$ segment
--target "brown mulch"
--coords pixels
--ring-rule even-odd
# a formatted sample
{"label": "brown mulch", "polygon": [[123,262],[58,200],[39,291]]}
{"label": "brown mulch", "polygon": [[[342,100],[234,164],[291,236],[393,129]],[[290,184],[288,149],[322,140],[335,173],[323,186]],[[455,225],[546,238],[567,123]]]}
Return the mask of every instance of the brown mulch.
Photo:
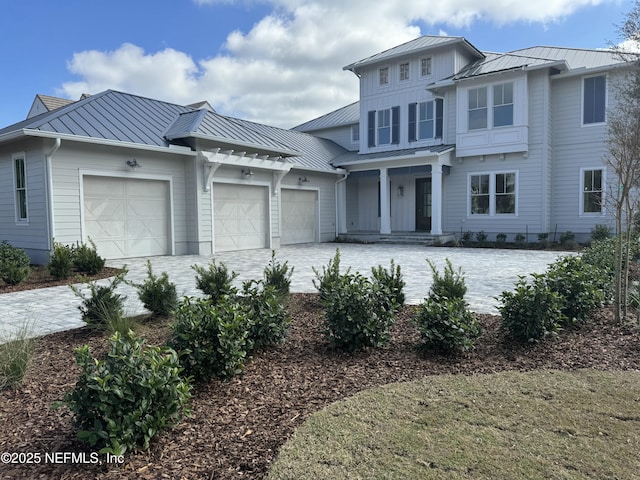
{"label": "brown mulch", "polygon": [[0,294],[55,286],[59,286],[96,280],[111,277],[119,273],[121,269],[105,267],[98,273],[94,275],[84,275],[79,273],[75,273],[67,279],[56,279],[49,274],[46,266],[32,266],[30,275],[25,281],[17,285],[9,285],[0,279]]}
{"label": "brown mulch", "polygon": [[[634,326],[614,324],[610,311],[602,310],[586,325],[562,332],[558,337],[536,345],[513,345],[499,330],[499,316],[477,315],[485,331],[470,354],[449,357],[421,350],[419,334],[410,321],[415,307],[404,306],[393,329],[392,343],[384,348],[352,355],[329,350],[322,334],[323,314],[315,294],[294,294],[291,300],[292,326],[286,343],[272,350],[255,352],[243,375],[228,382],[215,380],[193,388],[192,415],[175,428],[154,440],[148,451],[127,454],[122,464],[93,465],[68,463],[60,464],[0,465],[0,478],[75,478],[209,479],[263,478],[278,450],[309,415],[329,404],[365,389],[388,383],[418,379],[429,375],[490,373],[508,370],[528,371],[545,368],[569,370],[584,368],[607,370],[640,370],[640,335]],[[65,415],[66,408],[51,411],[51,404],[72,388],[79,372],[73,360],[72,347],[88,343],[95,351],[104,351],[106,338],[82,328],[43,337],[38,345],[36,357],[23,387],[16,391],[1,391],[0,410],[0,452],[87,452],[90,448],[76,440],[70,415]],[[140,332],[151,343],[162,343],[168,330],[162,320],[152,320]]]}

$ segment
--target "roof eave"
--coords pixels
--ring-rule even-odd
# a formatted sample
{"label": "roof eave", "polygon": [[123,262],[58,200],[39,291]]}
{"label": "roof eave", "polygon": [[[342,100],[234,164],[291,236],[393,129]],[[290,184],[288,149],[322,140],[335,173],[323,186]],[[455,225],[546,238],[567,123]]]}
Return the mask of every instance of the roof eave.
{"label": "roof eave", "polygon": [[186,133],[164,137],[170,141],[181,139],[192,138],[214,142],[222,143],[226,145],[232,145],[244,148],[251,148],[251,149],[276,153],[282,156],[302,156],[303,153],[295,150],[281,149],[265,145],[250,143],[227,138],[200,134],[193,132]]}

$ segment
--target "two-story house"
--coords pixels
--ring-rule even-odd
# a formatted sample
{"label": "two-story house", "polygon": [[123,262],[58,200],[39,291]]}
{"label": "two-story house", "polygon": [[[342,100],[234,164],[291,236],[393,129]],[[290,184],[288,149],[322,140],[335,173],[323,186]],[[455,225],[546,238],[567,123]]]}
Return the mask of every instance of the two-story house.
{"label": "two-story house", "polygon": [[435,235],[484,231],[492,239],[502,232],[512,239],[518,234],[526,234],[535,241],[539,233],[559,234],[572,230],[578,239],[587,240],[593,226],[613,222],[607,208],[608,185],[614,180],[604,167],[607,129],[606,114],[612,102],[611,88],[624,64],[613,52],[544,47],[536,47],[504,53],[481,52],[463,37],[424,36],[344,67],[360,79],[360,101],[299,126],[295,129],[330,139],[350,150],[331,163],[350,172],[342,187],[344,202],[338,223],[342,233],[375,232],[381,233],[426,231]]}

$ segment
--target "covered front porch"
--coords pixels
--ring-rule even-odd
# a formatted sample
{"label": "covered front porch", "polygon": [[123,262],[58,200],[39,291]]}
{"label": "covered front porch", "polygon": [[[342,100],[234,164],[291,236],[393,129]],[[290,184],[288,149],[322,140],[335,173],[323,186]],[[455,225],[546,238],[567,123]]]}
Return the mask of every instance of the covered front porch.
{"label": "covered front porch", "polygon": [[366,235],[378,235],[375,241],[385,240],[384,236],[394,235],[390,240],[395,240],[404,235],[408,243],[420,237],[420,243],[432,242],[443,234],[442,225],[444,180],[450,171],[452,148],[443,150],[441,146],[438,150],[421,150],[393,156],[380,157],[362,156],[339,166],[348,170],[349,175],[344,183],[344,219],[338,231],[338,238],[346,238],[366,240]]}

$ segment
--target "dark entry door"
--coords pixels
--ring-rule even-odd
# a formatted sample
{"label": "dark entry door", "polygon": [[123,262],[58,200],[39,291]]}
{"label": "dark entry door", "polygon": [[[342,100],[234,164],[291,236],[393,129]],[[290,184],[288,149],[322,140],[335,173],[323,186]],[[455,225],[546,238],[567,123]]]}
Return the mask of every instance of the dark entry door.
{"label": "dark entry door", "polygon": [[431,231],[432,209],[432,178],[420,178],[416,180],[416,231]]}

